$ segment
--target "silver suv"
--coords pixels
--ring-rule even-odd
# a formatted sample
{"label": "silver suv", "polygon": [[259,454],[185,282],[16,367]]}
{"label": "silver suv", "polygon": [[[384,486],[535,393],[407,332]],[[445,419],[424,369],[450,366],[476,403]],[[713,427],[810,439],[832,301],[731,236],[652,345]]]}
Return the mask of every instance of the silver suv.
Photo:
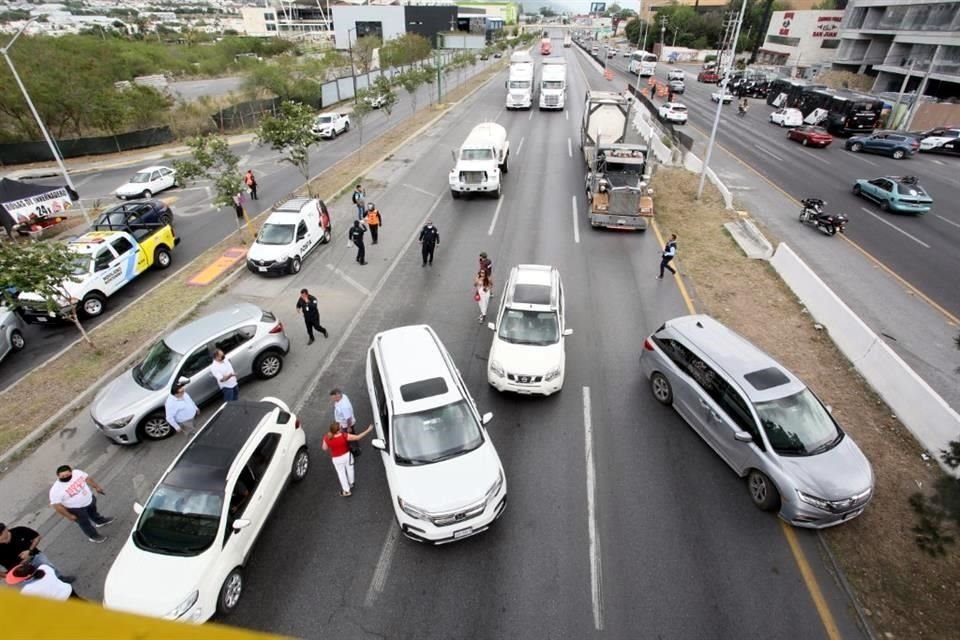
{"label": "silver suv", "polygon": [[639,363],[658,402],[673,407],[740,477],[747,476],[750,495],[758,509],[773,511],[779,509],[780,517],[798,527],[822,528],[838,524],[860,515],[872,496],[874,480],[870,464],[854,442],[834,420],[829,409],[799,379],[758,348],[708,315],[695,315],[671,319],[645,340]]}
{"label": "silver suv", "polygon": [[22,350],[26,344],[23,334],[25,327],[23,322],[19,315],[14,311],[5,306],[0,305],[0,361],[2,361],[8,354]]}
{"label": "silver suv", "polygon": [[170,436],[174,431],[165,418],[164,405],[174,383],[181,378],[188,378],[187,391],[198,405],[212,398],[220,392],[216,381],[209,371],[214,351],[223,349],[240,379],[253,375],[262,379],[272,378],[282,370],[284,356],[289,352],[289,342],[282,323],[271,313],[248,303],[240,303],[193,321],[174,331],[151,346],[144,357],[136,366],[120,375],[98,393],[90,408],[91,417],[99,430],[110,439],[120,444],[131,444],[144,440],[158,440]]}

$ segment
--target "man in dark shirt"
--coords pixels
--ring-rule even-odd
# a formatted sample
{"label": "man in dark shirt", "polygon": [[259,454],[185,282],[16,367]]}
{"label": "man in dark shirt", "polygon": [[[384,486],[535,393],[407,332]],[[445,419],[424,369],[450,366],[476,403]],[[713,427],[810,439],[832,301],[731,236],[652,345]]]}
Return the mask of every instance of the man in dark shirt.
{"label": "man in dark shirt", "polygon": [[319,323],[319,315],[317,298],[309,293],[307,288],[303,288],[300,292],[296,307],[298,312],[303,316],[309,338],[308,345],[315,341],[313,333],[315,329],[321,333],[326,339],[328,336],[328,331]]}
{"label": "man in dark shirt", "polygon": [[[36,566],[43,564],[54,567],[44,553],[39,550],[38,545],[41,538],[39,533],[27,527],[23,526],[8,528],[4,524],[0,524],[0,578],[5,578],[6,573],[21,563],[28,562]],[[59,576],[63,581],[72,582],[72,576]]]}
{"label": "man in dark shirt", "polygon": [[357,248],[356,262],[362,265],[366,265],[365,256],[364,235],[366,231],[366,227],[363,226],[360,220],[355,220],[352,227],[349,229],[348,236]]}
{"label": "man in dark shirt", "polygon": [[439,233],[436,227],[434,227],[431,221],[427,221],[426,225],[422,229],[419,235],[419,241],[421,245],[422,261],[422,266],[432,265],[433,257],[435,248],[439,243]]}

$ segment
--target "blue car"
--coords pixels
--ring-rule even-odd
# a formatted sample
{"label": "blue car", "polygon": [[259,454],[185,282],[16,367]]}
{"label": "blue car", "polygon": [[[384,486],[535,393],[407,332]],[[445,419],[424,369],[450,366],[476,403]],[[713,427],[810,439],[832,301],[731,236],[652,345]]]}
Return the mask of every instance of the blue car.
{"label": "blue car", "polygon": [[118,205],[104,212],[93,225],[93,230],[107,230],[124,229],[129,226],[142,225],[160,225],[173,224],[174,217],[171,208],[163,201],[156,199],[129,202]]}
{"label": "blue car", "polygon": [[855,152],[869,152],[887,155],[898,160],[916,154],[920,147],[920,143],[915,137],[898,133],[880,131],[869,135],[857,136],[850,137],[845,144],[846,149]]}
{"label": "blue car", "polygon": [[899,177],[889,176],[869,180],[865,179],[858,179],[853,186],[853,193],[858,196],[864,196],[878,203],[883,210],[901,213],[924,214],[931,210],[933,200],[925,190],[919,185],[916,176],[907,176]]}

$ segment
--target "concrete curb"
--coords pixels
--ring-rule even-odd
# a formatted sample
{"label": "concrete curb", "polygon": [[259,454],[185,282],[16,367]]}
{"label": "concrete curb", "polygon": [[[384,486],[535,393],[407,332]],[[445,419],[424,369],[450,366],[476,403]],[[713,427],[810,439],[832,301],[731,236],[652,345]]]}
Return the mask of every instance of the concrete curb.
{"label": "concrete curb", "polygon": [[834,578],[853,606],[858,624],[869,640],[878,640],[872,627],[868,622],[867,617],[859,601],[853,588],[849,583],[844,574],[828,544],[824,538],[822,532],[818,530],[816,537],[823,555],[826,557],[829,568]]}
{"label": "concrete curb", "polygon": [[[0,465],[5,465],[46,436],[64,417],[88,401],[91,396],[152,344],[204,304],[246,269],[245,264],[240,264],[231,271],[227,271],[223,280],[215,284],[194,304],[184,311],[148,340],[142,347],[118,363],[70,402],[32,431],[0,456]],[[444,117],[454,108],[472,96],[488,84],[500,73],[501,69],[469,92],[459,101],[446,105],[438,115],[401,141],[397,148],[405,146],[409,141],[418,137]],[[364,174],[385,161],[396,150],[392,150],[382,154],[359,173]],[[82,341],[78,339],[39,366],[45,366]],[[137,298],[136,302],[153,292],[156,288],[170,281],[165,279]],[[171,276],[175,276],[195,264],[196,259],[185,265]],[[355,183],[352,177],[337,193],[349,188]],[[253,220],[258,219],[270,213],[272,207],[258,214]],[[342,159],[346,159],[361,150],[357,149]],[[2,390],[5,392],[15,387],[19,382]],[[307,182],[295,191],[306,188]],[[112,316],[105,324],[118,316]],[[315,177],[323,176],[322,172]]]}

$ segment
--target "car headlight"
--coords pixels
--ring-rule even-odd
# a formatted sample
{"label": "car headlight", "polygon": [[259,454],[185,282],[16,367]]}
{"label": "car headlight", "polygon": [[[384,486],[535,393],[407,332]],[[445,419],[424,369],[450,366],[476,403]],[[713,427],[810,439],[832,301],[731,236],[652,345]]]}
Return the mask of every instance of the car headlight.
{"label": "car headlight", "polygon": [[131,414],[117,419],[108,423],[107,423],[106,427],[114,429],[118,429],[122,428],[126,426],[131,422],[134,417],[135,416]]}
{"label": "car headlight", "polygon": [[562,368],[558,367],[554,369],[547,372],[543,379],[547,382],[549,382],[557,378],[561,375],[561,369]]}
{"label": "car headlight", "polygon": [[495,360],[490,362],[489,366],[489,370],[496,375],[501,378],[503,378],[505,374],[504,370],[500,364]]}
{"label": "car headlight", "polygon": [[799,490],[795,490],[799,499],[803,502],[810,505],[825,511],[832,511],[832,503],[829,501],[803,492]]}
{"label": "car headlight", "polygon": [[396,498],[400,507],[405,513],[413,518],[420,520],[428,520],[428,516],[426,511],[404,501],[401,497]]}
{"label": "car headlight", "polygon": [[168,613],[166,617],[169,618],[177,619],[183,616],[197,601],[199,597],[199,591],[195,590],[182,602],[175,608]]}
{"label": "car headlight", "polygon": [[502,469],[498,473],[498,478],[488,490],[485,495],[485,500],[488,504],[500,491],[503,485],[505,480],[504,475]]}

